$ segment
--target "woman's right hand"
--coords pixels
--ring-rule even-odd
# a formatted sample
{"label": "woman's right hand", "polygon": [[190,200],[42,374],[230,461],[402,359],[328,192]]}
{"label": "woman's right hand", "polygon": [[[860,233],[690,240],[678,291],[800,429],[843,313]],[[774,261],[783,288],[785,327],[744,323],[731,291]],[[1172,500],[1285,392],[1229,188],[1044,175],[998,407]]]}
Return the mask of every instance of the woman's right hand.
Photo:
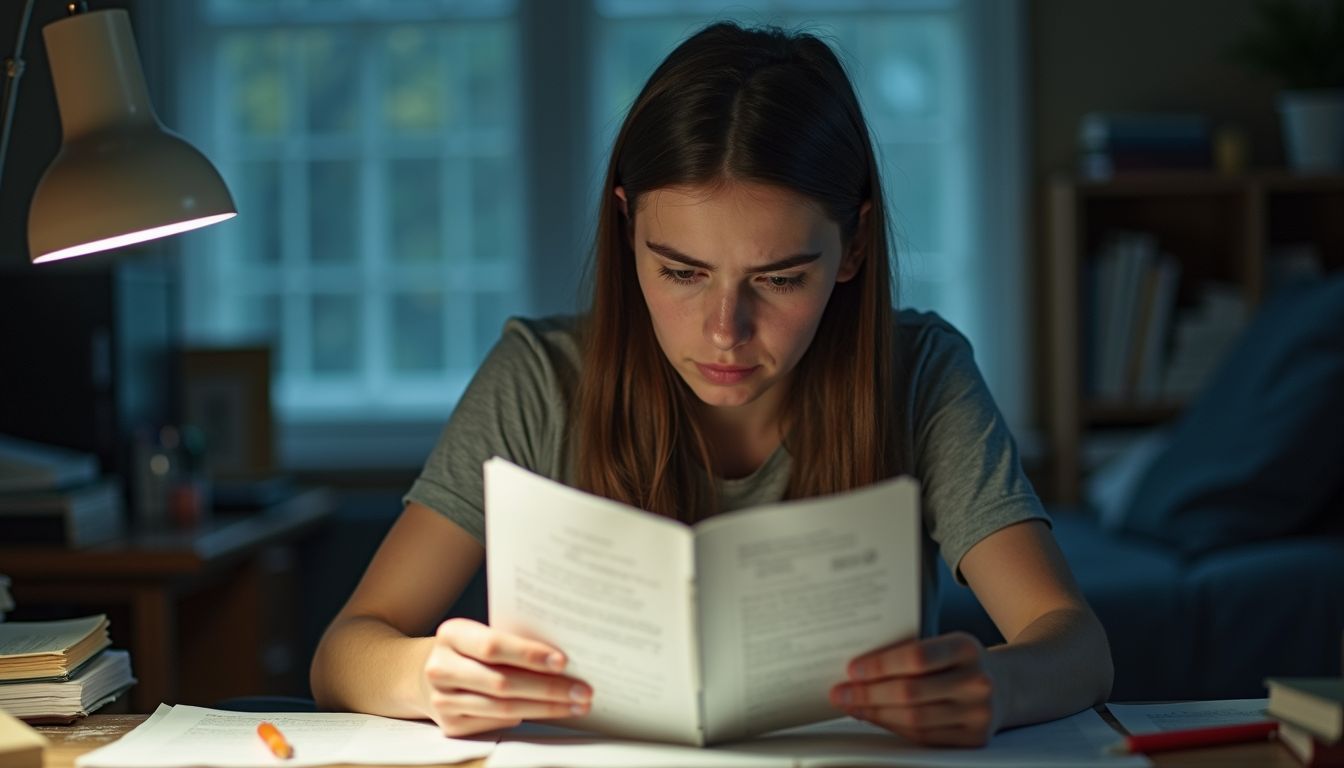
{"label": "woman's right hand", "polygon": [[563,653],[543,643],[495,629],[472,620],[456,618],[445,621],[438,627],[420,679],[422,698],[428,716],[451,738],[517,725],[523,720],[571,717],[588,713],[593,690],[583,682],[559,674],[567,664]]}

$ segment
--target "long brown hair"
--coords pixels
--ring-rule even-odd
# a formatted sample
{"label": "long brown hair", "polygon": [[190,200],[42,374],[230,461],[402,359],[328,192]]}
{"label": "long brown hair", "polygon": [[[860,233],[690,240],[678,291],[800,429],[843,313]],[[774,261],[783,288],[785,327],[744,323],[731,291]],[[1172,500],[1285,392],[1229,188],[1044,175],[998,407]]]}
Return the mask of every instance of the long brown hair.
{"label": "long brown hair", "polygon": [[[796,366],[785,413],[785,445],[793,459],[787,498],[815,496],[867,485],[902,471],[900,399],[897,389],[888,222],[871,138],[849,79],[832,50],[816,37],[768,27],[746,29],[732,23],[715,23],[682,42],[655,70],[629,111],[614,144],[603,187],[594,252],[591,310],[582,327],[583,364],[574,405],[574,472],[579,488],[687,522],[711,515],[717,502],[706,473],[713,471],[707,444],[691,413],[693,393],[668,362],[657,341],[636,275],[630,228],[643,195],[662,187],[712,185],[732,178],[788,188],[815,202],[840,229],[844,246],[864,249],[862,265],[853,280],[836,284],[811,345]],[[628,215],[614,203],[617,185],[625,188]],[[860,208],[866,201],[872,205],[861,226]]]}

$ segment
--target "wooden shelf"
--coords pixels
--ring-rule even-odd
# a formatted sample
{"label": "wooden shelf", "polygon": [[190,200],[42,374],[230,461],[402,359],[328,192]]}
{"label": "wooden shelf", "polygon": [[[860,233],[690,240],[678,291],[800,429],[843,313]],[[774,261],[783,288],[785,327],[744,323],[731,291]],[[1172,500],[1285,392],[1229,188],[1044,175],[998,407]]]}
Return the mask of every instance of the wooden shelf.
{"label": "wooden shelf", "polygon": [[1230,176],[1207,172],[1169,172],[1120,175],[1109,181],[1091,181],[1065,177],[1052,178],[1047,187],[1047,262],[1043,278],[1046,319],[1043,340],[1051,480],[1042,491],[1048,501],[1076,504],[1080,497],[1082,435],[1089,430],[1158,425],[1178,417],[1182,403],[1135,403],[1094,401],[1083,391],[1084,329],[1086,290],[1082,290],[1087,264],[1114,231],[1142,231],[1154,235],[1161,249],[1181,262],[1178,305],[1192,304],[1201,286],[1213,282],[1238,286],[1252,308],[1264,298],[1269,257],[1278,246],[1311,244],[1327,270],[1344,268],[1344,175],[1302,175],[1274,168]]}

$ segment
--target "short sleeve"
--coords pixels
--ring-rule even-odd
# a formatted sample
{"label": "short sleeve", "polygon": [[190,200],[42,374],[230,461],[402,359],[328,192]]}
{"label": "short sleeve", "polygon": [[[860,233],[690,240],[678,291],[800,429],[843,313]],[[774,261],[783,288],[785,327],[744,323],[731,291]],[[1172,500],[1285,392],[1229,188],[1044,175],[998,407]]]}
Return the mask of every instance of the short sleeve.
{"label": "short sleeve", "polygon": [[905,364],[913,373],[910,390],[911,406],[907,423],[912,425],[912,457],[915,474],[921,480],[924,522],[930,538],[938,544],[941,554],[959,583],[966,584],[958,565],[967,551],[986,536],[1015,523],[1036,519],[1051,523],[1021,466],[1016,445],[975,363],[971,346],[964,336],[934,314],[902,312],[902,332],[910,337]]}
{"label": "short sleeve", "polygon": [[536,322],[514,319],[507,321],[501,336],[474,376],[446,424],[421,473],[403,498],[403,504],[414,501],[445,515],[484,545],[483,462],[494,456],[501,456],[536,473],[555,478],[561,471],[566,400],[557,368],[557,358]]}

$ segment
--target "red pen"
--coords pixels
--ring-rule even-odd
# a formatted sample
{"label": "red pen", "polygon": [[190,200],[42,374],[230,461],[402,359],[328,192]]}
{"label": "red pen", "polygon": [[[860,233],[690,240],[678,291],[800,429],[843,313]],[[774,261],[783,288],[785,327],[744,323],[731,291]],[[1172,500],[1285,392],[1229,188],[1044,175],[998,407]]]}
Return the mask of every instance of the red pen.
{"label": "red pen", "polygon": [[1263,721],[1244,724],[1149,733],[1129,736],[1108,748],[1109,752],[1121,754],[1138,753],[1149,753],[1265,740],[1278,730],[1278,721]]}

